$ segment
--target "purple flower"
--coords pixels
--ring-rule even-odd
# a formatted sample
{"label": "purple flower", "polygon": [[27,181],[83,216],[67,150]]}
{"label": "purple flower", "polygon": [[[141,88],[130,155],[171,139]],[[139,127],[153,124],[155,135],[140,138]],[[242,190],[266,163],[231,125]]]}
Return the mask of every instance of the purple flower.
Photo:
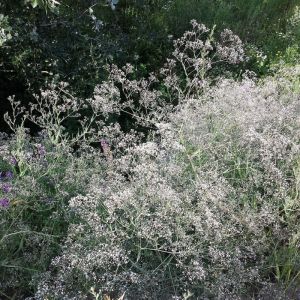
{"label": "purple flower", "polygon": [[0,199],[0,207],[6,208],[9,207],[10,203],[9,199],[5,198],[1,198],[3,199]]}
{"label": "purple flower", "polygon": [[5,173],[5,177],[8,179],[13,179],[13,172],[12,171],[8,171]]}
{"label": "purple flower", "polygon": [[6,183],[2,185],[2,190],[4,193],[8,193],[12,190],[12,186],[8,183]]}
{"label": "purple flower", "polygon": [[101,138],[100,143],[101,147],[104,155],[108,161],[112,161],[113,158],[111,150],[109,144],[106,140],[102,139]]}
{"label": "purple flower", "polygon": [[37,153],[40,157],[44,157],[46,153],[46,150],[44,146],[40,144],[38,144],[37,147]]}
{"label": "purple flower", "polygon": [[108,143],[105,139],[101,139],[100,142],[101,147],[104,149],[105,149],[109,148],[109,144]]}
{"label": "purple flower", "polygon": [[15,157],[12,156],[9,160],[10,164],[14,166],[18,165],[17,164],[17,161]]}

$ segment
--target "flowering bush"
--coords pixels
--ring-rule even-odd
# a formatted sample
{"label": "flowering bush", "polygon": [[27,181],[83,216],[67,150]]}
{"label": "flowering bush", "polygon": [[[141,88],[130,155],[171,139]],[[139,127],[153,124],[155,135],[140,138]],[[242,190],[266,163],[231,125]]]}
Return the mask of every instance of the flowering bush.
{"label": "flowering bush", "polygon": [[[63,84],[44,91],[27,112],[11,99],[14,114],[5,116],[15,135],[9,139],[3,137],[1,147],[3,169],[0,212],[3,216],[0,231],[2,290],[17,289],[31,280],[35,294],[30,299],[157,299],[220,299],[263,298],[274,282],[285,283],[288,291],[297,282],[299,273],[299,144],[300,132],[298,96],[290,79],[283,76],[258,81],[253,74],[246,72],[240,82],[226,77],[210,79],[210,71],[215,63],[236,63],[245,59],[240,40],[229,31],[225,30],[219,43],[214,41],[212,32],[202,25],[192,22],[193,30],[176,41],[173,56],[158,75],[151,74],[148,79],[133,79],[133,66],[127,65],[122,70],[112,65],[108,81],[96,87],[93,97],[85,100],[73,98]],[[130,115],[137,124],[147,129],[147,136],[133,130],[125,133],[119,125],[110,123],[114,116],[123,113]],[[45,130],[40,137],[30,138],[24,128],[25,120],[33,121]],[[71,134],[66,130],[65,121],[74,117],[80,125],[78,132]],[[91,111],[90,119],[82,117],[81,112],[86,109]],[[17,126],[19,117],[23,125]],[[282,255],[288,250],[289,256]]]}
{"label": "flowering bush", "polygon": [[45,275],[39,286],[36,298],[41,299],[51,295],[56,299],[85,299],[91,286],[115,296],[125,295],[128,299],[181,299],[188,291],[196,298],[233,299],[243,295],[254,295],[261,288],[270,282],[269,274],[265,271],[275,243],[280,244],[294,239],[298,236],[295,218],[291,216],[298,206],[297,195],[299,142],[298,96],[282,94],[277,83],[269,79],[260,84],[246,77],[242,82],[223,79],[196,99],[187,99],[170,115],[168,123],[157,124],[158,130],[148,142],[129,148],[123,156],[113,159],[105,177],[92,176],[87,194],[74,197],[69,203],[69,210],[76,215],[76,221],[70,224],[68,235],[61,254],[52,261],[51,269]]}

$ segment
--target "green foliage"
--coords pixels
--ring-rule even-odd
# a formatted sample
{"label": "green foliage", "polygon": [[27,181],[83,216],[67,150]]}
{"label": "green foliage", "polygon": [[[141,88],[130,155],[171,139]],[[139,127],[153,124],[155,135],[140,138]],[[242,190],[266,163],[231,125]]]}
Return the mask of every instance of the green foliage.
{"label": "green foliage", "polygon": [[[62,80],[70,82],[74,92],[85,96],[91,93],[95,85],[106,78],[106,73],[103,67],[106,63],[113,61],[121,65],[130,62],[134,64],[142,75],[159,68],[164,62],[164,58],[172,48],[172,39],[181,35],[188,27],[189,20],[194,19],[210,26],[216,23],[218,32],[226,27],[231,29],[241,37],[244,42],[248,43],[250,60],[247,67],[264,75],[268,71],[270,63],[276,62],[279,54],[284,60],[291,61],[291,55],[296,58],[300,50],[295,46],[299,40],[299,29],[297,1],[268,1],[208,0],[193,0],[188,2],[180,0],[168,1],[148,1],[121,0],[114,12],[104,0],[96,3],[88,1],[69,1],[34,0],[25,2],[13,1],[4,1],[0,5],[5,23],[5,48],[0,49],[1,66],[0,73],[7,78],[17,79],[30,89],[36,91],[48,82]],[[256,53],[260,53],[269,57],[262,62],[260,54]],[[294,49],[292,55],[290,49]]]}
{"label": "green foliage", "polygon": [[9,25],[8,18],[2,14],[0,14],[0,47],[4,45],[4,43],[12,38],[11,33],[11,27]]}
{"label": "green foliage", "polygon": [[[292,45],[291,35],[295,44],[299,43],[299,24],[297,17],[300,13],[297,7],[298,1],[287,1],[275,0],[266,1],[256,0],[252,1],[230,0],[193,0],[188,2],[181,0],[175,0],[173,1],[145,1],[140,6],[133,1],[127,1],[121,2],[119,19],[121,23],[121,27],[126,29],[126,34],[130,33],[132,38],[128,46],[128,52],[139,57],[138,63],[146,63],[147,69],[152,70],[155,65],[161,65],[164,54],[170,51],[171,45],[169,35],[175,38],[183,34],[187,27],[189,20],[193,19],[212,27],[215,23],[217,31],[227,28],[231,29],[240,36],[242,40],[248,44],[250,60],[246,67],[265,75],[269,70],[273,60],[279,51],[284,54],[286,49]],[[261,61],[261,56],[268,56],[267,60]],[[290,38],[282,38],[283,34]],[[284,60],[290,58],[283,56]],[[254,53],[252,49],[256,49]]]}
{"label": "green foliage", "polygon": [[54,0],[27,0],[32,6],[33,8],[40,7],[45,9],[46,10],[50,9],[51,11],[55,10],[60,3],[58,1]]}

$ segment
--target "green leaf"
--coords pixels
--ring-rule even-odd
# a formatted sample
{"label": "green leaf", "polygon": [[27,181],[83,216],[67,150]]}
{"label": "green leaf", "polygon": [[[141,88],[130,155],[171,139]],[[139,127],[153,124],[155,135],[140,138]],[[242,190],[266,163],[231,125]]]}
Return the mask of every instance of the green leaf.
{"label": "green leaf", "polygon": [[31,0],[31,4],[33,8],[35,8],[39,5],[39,1],[37,0]]}

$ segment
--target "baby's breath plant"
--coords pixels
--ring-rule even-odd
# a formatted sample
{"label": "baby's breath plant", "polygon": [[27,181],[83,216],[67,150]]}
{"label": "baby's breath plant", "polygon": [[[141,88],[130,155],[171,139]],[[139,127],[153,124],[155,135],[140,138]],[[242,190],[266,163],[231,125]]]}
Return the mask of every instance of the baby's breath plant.
{"label": "baby's breath plant", "polygon": [[[151,74],[148,78],[136,79],[131,64],[120,69],[114,65],[110,66],[108,80],[95,88],[93,96],[89,100],[72,97],[65,83],[50,87],[36,96],[36,100],[27,111],[11,98],[12,114],[7,114],[6,119],[14,133],[11,137],[3,135],[1,142],[1,187],[0,212],[3,217],[0,225],[1,269],[1,291],[5,297],[27,297],[37,300],[52,299],[172,299],[259,299],[271,290],[289,289],[297,285],[299,278],[298,250],[299,240],[299,99],[294,81],[283,74],[259,82],[253,73],[246,72],[240,81],[222,77],[210,79],[211,71],[216,64],[238,63],[245,59],[241,41],[229,29],[222,32],[220,41],[215,41],[213,31],[192,20],[193,29],[175,42],[173,55],[159,74]],[[146,135],[134,130],[124,132],[119,124],[111,121],[123,114],[131,117],[139,128],[148,130]],[[42,128],[39,136],[31,137],[24,126],[29,120]],[[78,122],[77,132],[70,132],[67,126],[71,118]],[[30,281],[35,295],[26,295],[23,288]]]}
{"label": "baby's breath plant", "polygon": [[[50,269],[44,274],[36,294],[37,300],[50,296],[54,299],[88,299],[90,287],[116,298],[124,294],[126,299],[183,299],[188,294],[193,299],[225,299],[258,298],[274,284],[273,275],[277,276],[280,285],[280,274],[294,284],[298,280],[299,268],[295,259],[289,260],[289,271],[279,262],[278,255],[282,256],[280,246],[291,247],[297,238],[299,225],[297,219],[297,172],[300,132],[298,95],[292,91],[282,90],[282,86],[271,78],[259,83],[250,73],[240,83],[230,79],[221,79],[213,86],[207,87],[198,97],[185,99],[166,117],[160,119],[147,142],[128,147],[122,156],[113,158],[105,176],[92,176],[87,193],[71,198],[68,209],[77,217],[70,224],[62,253],[53,260]],[[290,253],[295,257],[296,247]]]}
{"label": "baby's breath plant", "polygon": [[[167,58],[166,62],[163,68],[159,70],[158,74],[151,73],[147,78],[138,79],[134,78],[134,67],[129,64],[120,69],[115,64],[108,67],[109,75],[107,81],[95,88],[95,98],[102,109],[111,113],[121,113],[132,119],[140,126],[152,129],[155,127],[155,123],[160,122],[168,116],[168,112],[172,111],[175,105],[191,97],[196,97],[202,93],[213,81],[211,71],[218,66],[226,66],[231,64],[235,65],[240,63],[247,59],[244,52],[241,40],[229,30],[222,31],[219,38],[215,37],[214,28],[210,29],[192,19],[191,23],[192,29],[184,33],[182,37],[174,41],[174,50],[170,58]],[[121,94],[116,91],[116,87],[120,89]]]}
{"label": "baby's breath plant", "polygon": [[[99,112],[91,99],[86,101],[76,99],[66,90],[66,85],[63,83],[58,86],[51,86],[36,97],[36,103],[31,104],[30,109],[26,110],[11,98],[12,113],[5,116],[8,124],[13,132],[12,136],[2,135],[0,150],[1,155],[0,176],[0,212],[1,216],[0,235],[1,293],[6,297],[17,297],[22,300],[33,287],[35,278],[39,278],[40,273],[46,271],[53,256],[57,255],[60,248],[59,244],[66,234],[68,226],[69,214],[67,207],[69,199],[86,190],[91,174],[101,174],[107,163],[107,158],[101,152],[101,144],[95,129],[102,121],[97,119]],[[71,118],[78,118],[78,132],[69,135],[64,125]],[[34,122],[41,129],[39,135],[31,136],[25,126],[28,121]],[[92,111],[91,119],[81,117],[80,113],[86,106]],[[97,146],[93,149],[89,143],[97,141]],[[107,127],[103,129],[107,133],[111,131]],[[75,148],[80,143],[80,149]]]}

